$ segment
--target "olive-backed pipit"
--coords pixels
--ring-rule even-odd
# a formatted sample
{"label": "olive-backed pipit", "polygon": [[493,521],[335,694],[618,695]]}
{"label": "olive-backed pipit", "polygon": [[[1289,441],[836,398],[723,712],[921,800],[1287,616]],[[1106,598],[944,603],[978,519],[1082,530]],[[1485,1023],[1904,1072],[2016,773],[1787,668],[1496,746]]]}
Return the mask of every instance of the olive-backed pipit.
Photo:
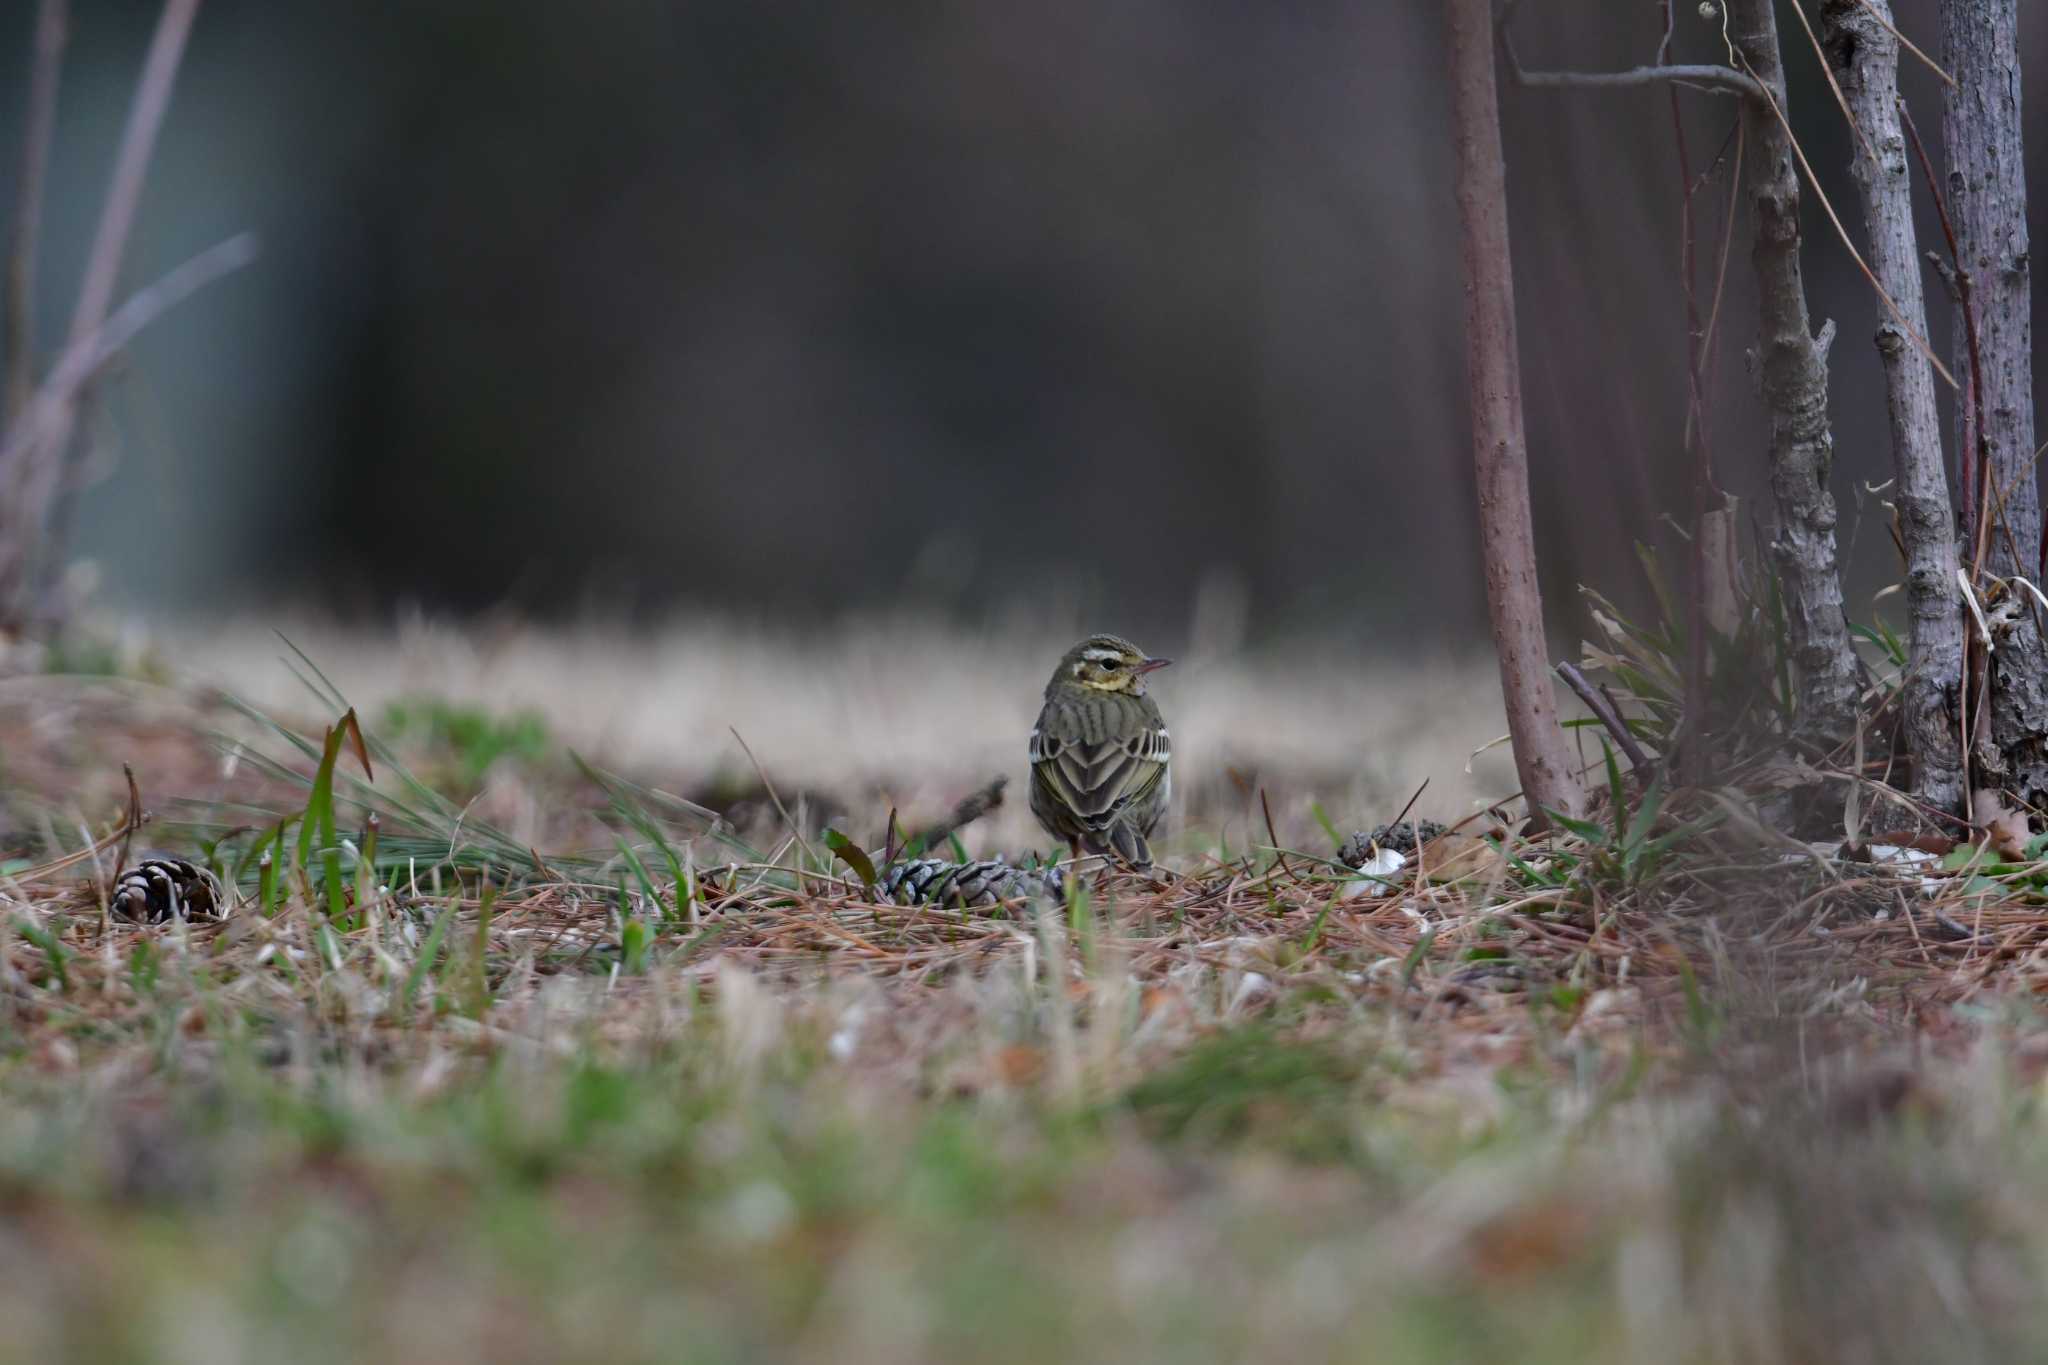
{"label": "olive-backed pipit", "polygon": [[1067,842],[1076,860],[1083,851],[1114,856],[1140,869],[1153,861],[1147,839],[1165,811],[1170,793],[1170,747],[1168,731],[1157,705],[1144,691],[1144,676],[1171,661],[1150,657],[1124,638],[1097,634],[1076,645],[1063,657],[1045,689],[1043,708],[1030,736],[1031,810],[1049,833]]}

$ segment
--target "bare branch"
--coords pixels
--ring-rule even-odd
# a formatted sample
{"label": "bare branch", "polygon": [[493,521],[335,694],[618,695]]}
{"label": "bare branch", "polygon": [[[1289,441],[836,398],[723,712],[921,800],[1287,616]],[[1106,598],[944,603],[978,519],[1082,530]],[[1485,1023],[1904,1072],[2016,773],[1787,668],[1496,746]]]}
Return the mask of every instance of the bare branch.
{"label": "bare branch", "polygon": [[[69,329],[67,351],[76,350],[103,330],[152,154],[167,111],[179,64],[201,0],[165,0],[135,91]],[[10,441],[0,455],[0,575],[0,625],[25,625],[36,594],[36,581],[50,558],[51,511],[61,488],[81,393],[74,388],[60,404],[44,405],[46,413],[35,422],[38,440]]]}
{"label": "bare branch", "polygon": [[158,134],[162,128],[184,47],[201,0],[166,0],[136,89],[85,272],[68,339],[74,345],[98,329],[112,304],[117,278]]}
{"label": "bare branch", "polygon": [[[1849,237],[1823,187],[1815,176],[1768,80],[1760,79],[1756,71],[1713,65],[1667,65],[1644,67],[1616,73],[1524,72],[1514,51],[1507,27],[1517,0],[1512,0],[1502,8],[1496,28],[1513,78],[1522,85],[1573,88],[1608,88],[1646,85],[1668,80],[1716,93],[1737,93],[1768,107],[1784,129],[1786,142],[1845,249],[1908,337],[1952,389],[1958,386],[1952,374],[1934,353],[1921,331],[1910,326]],[[1831,88],[1836,83],[1824,60],[1823,67]],[[1804,26],[1807,18],[1796,0],[1794,6]],[[1861,139],[1861,131],[1850,118],[1851,128]],[[1742,59],[1739,50],[1731,46],[1736,59]],[[1842,92],[1834,90],[1839,103]],[[1772,41],[1777,42],[1773,24]]]}
{"label": "bare branch", "polygon": [[1640,88],[1675,83],[1709,93],[1755,98],[1761,95],[1761,87],[1748,75],[1717,64],[1675,64],[1663,66],[1646,66],[1611,72],[1524,71],[1517,65],[1511,66],[1510,73],[1516,84],[1534,88]]}
{"label": "bare branch", "polygon": [[1711,64],[1697,65],[1665,64],[1672,36],[1671,15],[1667,7],[1665,33],[1658,49],[1658,63],[1617,72],[1532,72],[1524,70],[1512,41],[1511,24],[1519,0],[1505,0],[1495,22],[1496,37],[1511,80],[1522,86],[1564,88],[1637,88],[1676,82],[1712,93],[1724,93],[1754,98],[1762,96],[1762,89],[1752,77],[1729,66]]}
{"label": "bare branch", "polygon": [[34,384],[34,321],[38,244],[50,147],[54,128],[62,55],[68,34],[68,0],[41,0],[38,12],[19,185],[9,235],[7,258],[7,298],[4,325],[5,361],[4,422],[10,430],[27,407]]}
{"label": "bare branch", "polygon": [[61,410],[75,406],[77,395],[142,331],[178,304],[214,282],[254,262],[259,248],[254,234],[242,233],[200,253],[126,300],[97,331],[67,348],[35,394],[22,422],[0,444],[0,468],[23,457],[28,449],[48,436]]}
{"label": "bare branch", "polygon": [[1648,781],[1653,769],[1650,761],[1608,697],[1595,689],[1577,666],[1567,661],[1556,665],[1556,672],[1587,707],[1614,739],[1630,762],[1632,772],[1640,783]]}
{"label": "bare branch", "polygon": [[958,802],[948,817],[918,833],[913,840],[922,850],[936,849],[961,829],[1003,805],[1003,793],[1009,779],[1006,775],[1000,775]]}

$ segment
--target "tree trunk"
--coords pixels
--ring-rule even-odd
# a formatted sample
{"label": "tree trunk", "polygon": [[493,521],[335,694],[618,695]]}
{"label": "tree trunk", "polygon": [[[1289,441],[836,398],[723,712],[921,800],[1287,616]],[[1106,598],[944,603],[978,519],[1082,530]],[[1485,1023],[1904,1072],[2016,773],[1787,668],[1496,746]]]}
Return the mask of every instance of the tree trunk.
{"label": "tree trunk", "polygon": [[[2037,576],[2041,538],[2041,506],[2033,462],[2035,435],[2031,370],[2030,287],[2017,28],[2018,0],[1942,0],[1942,62],[1955,81],[1945,94],[1943,127],[1948,165],[1945,192],[1974,314],[1981,374],[1972,374],[1969,330],[1959,296],[1952,344],[1953,368],[1967,395],[1973,379],[1981,387],[1974,408],[1982,412],[1980,479],[1988,478],[1992,517],[1982,534],[1984,571],[1999,579]],[[2022,593],[2023,603],[1991,654],[1989,729],[1978,733],[1972,752],[1985,785],[1998,785],[2032,805],[2048,800],[2048,659],[2031,599]],[[1959,423],[1970,429],[1973,404],[1958,402]]]}
{"label": "tree trunk", "polygon": [[1861,194],[1872,271],[1897,313],[1885,312],[1875,338],[1887,384],[1899,528],[1907,559],[1906,586],[1910,620],[1909,659],[1903,689],[1903,732],[1913,759],[1913,792],[1929,805],[1950,813],[1964,809],[1958,702],[1962,687],[1964,633],[1956,580],[1958,561],[1931,364],[1923,351],[1928,333],[1919,253],[1912,213],[1912,175],[1898,111],[1897,70],[1899,48],[1887,0],[1827,0],[1822,6],[1821,39],[1860,137],[1853,146],[1851,171]]}
{"label": "tree trunk", "polygon": [[1490,0],[1448,0],[1449,58],[1462,254],[1466,277],[1468,380],[1489,610],[1518,774],[1532,814],[1540,825],[1545,808],[1571,815],[1582,808],[1583,796],[1556,712],[1535,561],[1521,398],[1505,185],[1494,66],[1494,33]]}
{"label": "tree trunk", "polygon": [[1787,104],[1772,0],[1729,0],[1730,35],[1769,99],[1746,99],[1743,114],[1748,145],[1747,178],[1754,222],[1753,266],[1759,290],[1759,338],[1754,362],[1771,425],[1769,460],[1779,519],[1772,551],[1778,568],[1797,671],[1797,727],[1807,737],[1828,742],[1848,735],[1854,727],[1860,676],[1844,613],[1835,542],[1836,508],[1829,487],[1832,438],[1828,405],[1826,351],[1833,334],[1832,323],[1816,338],[1811,331],[1800,262],[1799,175],[1789,134],[1780,116]]}

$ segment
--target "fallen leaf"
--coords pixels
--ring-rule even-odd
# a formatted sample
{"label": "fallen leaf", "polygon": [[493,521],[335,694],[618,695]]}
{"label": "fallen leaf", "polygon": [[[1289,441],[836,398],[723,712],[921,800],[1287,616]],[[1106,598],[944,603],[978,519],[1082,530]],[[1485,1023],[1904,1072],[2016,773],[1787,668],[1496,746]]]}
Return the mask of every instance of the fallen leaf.
{"label": "fallen leaf", "polygon": [[996,1055],[996,1069],[1003,1083],[1010,1086],[1027,1086],[1037,1081],[1045,1072],[1046,1062],[1043,1050],[1026,1045],[1012,1045],[1003,1048]]}
{"label": "fallen leaf", "polygon": [[1529,1205],[1507,1210],[1475,1228],[1466,1245],[1472,1268],[1481,1279],[1515,1281],[1555,1272],[1585,1255],[1597,1226],[1593,1213],[1579,1205],[1559,1198],[1547,1198]]}
{"label": "fallen leaf", "polygon": [[2006,806],[1999,792],[1986,788],[1973,793],[1971,805],[1973,822],[1985,830],[1991,847],[2000,857],[2015,860],[2024,859],[2030,835],[2025,815]]}
{"label": "fallen leaf", "polygon": [[1488,877],[1505,872],[1506,864],[1498,847],[1491,842],[1468,833],[1453,831],[1426,842],[1413,860],[1413,864],[1430,882],[1441,883],[1456,882],[1477,876]]}

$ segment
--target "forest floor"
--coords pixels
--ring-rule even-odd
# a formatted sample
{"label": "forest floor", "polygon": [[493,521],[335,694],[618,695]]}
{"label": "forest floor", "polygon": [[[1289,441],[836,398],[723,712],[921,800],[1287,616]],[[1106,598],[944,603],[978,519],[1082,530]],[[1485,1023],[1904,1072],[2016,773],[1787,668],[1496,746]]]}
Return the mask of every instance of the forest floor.
{"label": "forest floor", "polygon": [[[1710,799],[1633,797],[1580,830],[1539,841],[1510,834],[1483,804],[1513,785],[1492,740],[1498,702],[1483,666],[1243,656],[1160,680],[1183,791],[1160,877],[1084,875],[1076,894],[975,905],[885,905],[828,830],[877,859],[892,809],[916,829],[993,775],[1018,779],[1045,648],[863,630],[808,645],[708,630],[653,638],[294,635],[305,656],[246,631],[0,683],[0,1360],[528,1361],[2007,1361],[2048,1358],[2047,1022],[2036,1002],[2048,940],[2042,864],[1961,854],[1910,862],[1736,834]],[[225,917],[137,925],[109,912],[113,873],[148,849],[212,869]],[[1015,799],[925,856],[1018,858],[1044,843]],[[1463,825],[1362,873],[1336,856],[1351,832],[1414,816]],[[150,820],[131,830],[126,764]]]}

